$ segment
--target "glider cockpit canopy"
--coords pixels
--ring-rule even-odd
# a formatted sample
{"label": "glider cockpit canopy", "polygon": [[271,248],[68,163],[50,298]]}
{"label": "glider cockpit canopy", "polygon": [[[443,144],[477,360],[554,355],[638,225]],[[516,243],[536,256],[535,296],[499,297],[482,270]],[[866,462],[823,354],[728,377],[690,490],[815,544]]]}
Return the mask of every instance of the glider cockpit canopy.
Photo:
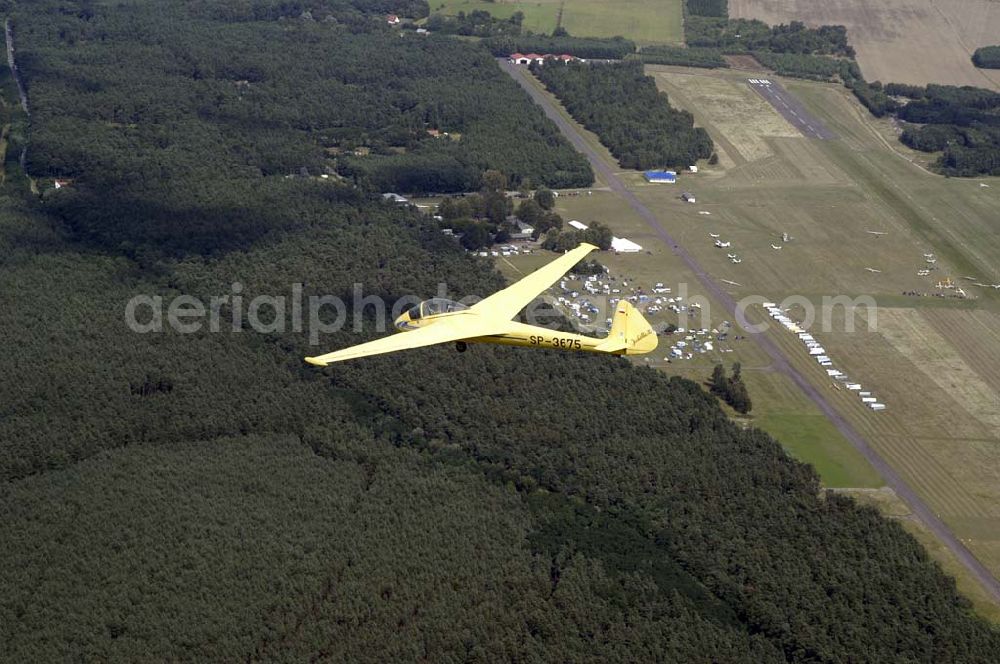
{"label": "glider cockpit canopy", "polygon": [[466,310],[470,308],[463,304],[444,298],[433,298],[422,302],[408,311],[411,320],[416,320],[421,318],[445,313],[449,313]]}

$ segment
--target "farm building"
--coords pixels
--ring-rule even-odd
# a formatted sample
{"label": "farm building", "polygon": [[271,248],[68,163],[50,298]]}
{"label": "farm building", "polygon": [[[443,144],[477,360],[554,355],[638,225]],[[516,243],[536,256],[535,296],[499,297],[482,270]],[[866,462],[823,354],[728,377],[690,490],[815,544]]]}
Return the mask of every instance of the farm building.
{"label": "farm building", "polygon": [[525,54],[517,53],[513,53],[508,56],[508,61],[513,64],[525,65],[536,64],[542,65],[548,62],[556,62],[567,63],[572,61],[583,60],[569,54],[547,54],[541,55],[533,53]]}
{"label": "farm building", "polygon": [[588,226],[576,220],[572,220],[568,222],[568,225],[575,229],[580,230],[587,230]]}
{"label": "farm building", "polygon": [[649,183],[676,183],[676,172],[670,171],[651,170],[645,172],[644,176]]}
{"label": "farm building", "polygon": [[689,203],[696,203],[696,198],[694,194],[690,192],[682,192],[681,198],[685,201]]}

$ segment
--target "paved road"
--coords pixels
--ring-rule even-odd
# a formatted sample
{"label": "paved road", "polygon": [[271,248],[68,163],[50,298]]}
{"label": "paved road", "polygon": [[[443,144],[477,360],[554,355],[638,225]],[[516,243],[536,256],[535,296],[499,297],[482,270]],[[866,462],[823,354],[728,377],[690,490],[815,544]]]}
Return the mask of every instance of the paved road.
{"label": "paved road", "polygon": [[[908,504],[913,513],[939,540],[945,544],[994,600],[1000,603],[1000,583],[960,541],[903,479],[828,402],[818,388],[808,381],[788,360],[772,339],[764,334],[754,334],[755,340],[771,359],[775,370],[789,377],[817,406],[881,475],[889,487]],[[595,171],[599,173],[608,186],[628,203],[687,266],[710,295],[723,305],[732,317],[736,319],[736,301],[714,279],[709,276],[689,252],[676,242],[649,208],[628,189],[614,171],[583,138],[575,124],[568,121],[528,78],[532,75],[525,68],[510,64],[505,60],[498,60],[500,67],[515,79],[554,122],[573,146],[587,157]]]}
{"label": "paved road", "polygon": [[26,113],[28,113],[28,98],[17,68],[15,61],[13,35],[11,21],[8,17],[4,23],[5,30],[6,50],[7,54],[8,64],[18,89],[21,106]]}
{"label": "paved road", "polygon": [[[10,18],[6,18],[4,25],[6,49],[8,64],[12,75],[17,85],[21,107],[30,120],[30,114],[28,104],[28,99],[25,88],[15,61],[13,35],[12,27]],[[19,158],[20,168],[27,174],[26,160],[27,150],[27,144],[22,149]],[[29,178],[32,193],[37,193],[34,180]]]}
{"label": "paved road", "polygon": [[818,119],[806,110],[799,100],[785,90],[781,84],[770,79],[748,78],[747,84],[770,103],[788,122],[794,126],[806,137],[827,140],[835,139],[836,135],[830,130]]}

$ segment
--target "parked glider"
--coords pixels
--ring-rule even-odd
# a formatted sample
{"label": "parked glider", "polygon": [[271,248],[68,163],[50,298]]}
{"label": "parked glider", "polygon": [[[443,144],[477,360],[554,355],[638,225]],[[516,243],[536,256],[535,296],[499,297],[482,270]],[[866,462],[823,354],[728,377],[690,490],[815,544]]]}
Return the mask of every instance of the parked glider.
{"label": "parked glider", "polygon": [[522,309],[596,247],[589,244],[581,245],[513,284],[470,307],[442,298],[426,300],[401,315],[394,323],[398,334],[323,355],[304,359],[311,364],[322,366],[339,361],[445,343],[454,342],[458,351],[465,351],[468,343],[487,343],[627,355],[649,353],[657,347],[657,336],[640,312],[624,299],[617,303],[609,334],[604,338],[594,338],[530,325],[510,320]]}

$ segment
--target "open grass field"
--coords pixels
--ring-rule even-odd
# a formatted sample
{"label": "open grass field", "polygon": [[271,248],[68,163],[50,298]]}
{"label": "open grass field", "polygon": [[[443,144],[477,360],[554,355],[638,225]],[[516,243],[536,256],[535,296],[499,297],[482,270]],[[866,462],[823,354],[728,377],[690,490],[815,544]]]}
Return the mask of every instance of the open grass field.
{"label": "open grass field", "polygon": [[507,18],[516,11],[524,12],[523,28],[533,32],[550,34],[559,24],[561,11],[561,24],[571,35],[601,37],[623,36],[642,44],[653,43],[679,43],[683,41],[682,0],[618,0],[611,2],[604,0],[497,0],[491,3],[480,0],[430,0],[431,11],[453,16],[460,11],[468,13],[474,10],[486,10],[496,17]]}
{"label": "open grass field", "polygon": [[[746,73],[723,71],[702,72],[665,67],[648,67],[649,72],[674,103],[692,111],[698,123],[708,128],[720,150],[720,167],[683,177],[675,190],[661,185],[641,187],[642,196],[671,219],[672,229],[691,249],[708,248],[699,258],[718,269],[720,276],[740,283],[749,282],[749,293],[777,297],[792,284],[796,293],[900,295],[903,291],[934,292],[936,283],[948,277],[981,302],[998,303],[997,290],[972,286],[973,282],[1000,283],[1000,235],[994,229],[1000,210],[1000,180],[945,178],[930,173],[912,162],[913,153],[892,138],[889,122],[871,120],[845,90],[833,85],[788,80],[785,86],[842,138],[832,141],[817,141],[789,135],[779,115],[745,84]],[[708,233],[722,233],[744,259],[740,265],[729,264],[724,251],[715,251]],[[748,121],[742,108],[730,114],[725,110],[744,103],[766,117]],[[680,188],[697,194],[698,203],[692,206],[676,198]],[[746,136],[754,131],[765,150]],[[934,253],[935,264],[928,263],[924,253]],[[916,274],[920,269],[932,269],[926,277]],[[783,232],[792,238],[782,243]]]}
{"label": "open grass field", "polygon": [[770,24],[788,23],[793,20],[803,21],[809,25],[838,24],[847,26],[850,43],[855,47],[859,63],[866,79],[917,84],[936,83],[975,86],[1000,89],[1000,71],[975,69],[970,59],[976,48],[997,43],[1000,32],[1000,3],[990,0],[841,0],[818,2],[812,0],[729,0],[730,15],[734,18],[758,18]]}
{"label": "open grass field", "polygon": [[[766,106],[767,119],[746,120],[738,98],[754,105],[756,96],[738,72],[652,67],[649,71],[675,104],[690,109],[716,140],[720,151],[739,153],[721,158],[719,167],[684,177],[679,187],[697,194],[696,206],[678,201],[674,190],[646,186],[635,189],[714,275],[737,283],[736,295],[761,295],[775,301],[797,294],[818,305],[822,295],[872,295],[880,306],[870,327],[866,316],[855,317],[856,330],[848,332],[842,307],[828,316],[829,330],[814,326],[814,333],[839,368],[887,403],[888,411],[873,414],[853,393],[837,386],[807,354],[795,336],[779,327],[770,333],[811,380],[827,386],[831,401],[989,568],[1000,574],[1000,302],[997,291],[972,284],[1000,282],[1000,178],[948,179],[927,172],[913,153],[897,142],[890,122],[873,120],[844,90],[834,85],[784,80],[786,87],[841,138],[830,142],[774,134],[781,116]],[[781,412],[758,418],[794,452],[810,438],[800,413],[795,427],[783,426]],[[710,231],[732,242],[732,249],[713,248]],[[756,133],[769,150],[749,149],[748,133]],[[825,480],[836,477],[839,468],[816,463]],[[971,297],[958,300],[955,289],[935,287],[947,279]],[[734,266],[725,253],[737,252],[744,261]],[[800,319],[806,311],[796,305],[789,314]],[[787,243],[779,240],[783,231],[792,237]],[[925,293],[923,297],[902,294],[906,291]]]}

